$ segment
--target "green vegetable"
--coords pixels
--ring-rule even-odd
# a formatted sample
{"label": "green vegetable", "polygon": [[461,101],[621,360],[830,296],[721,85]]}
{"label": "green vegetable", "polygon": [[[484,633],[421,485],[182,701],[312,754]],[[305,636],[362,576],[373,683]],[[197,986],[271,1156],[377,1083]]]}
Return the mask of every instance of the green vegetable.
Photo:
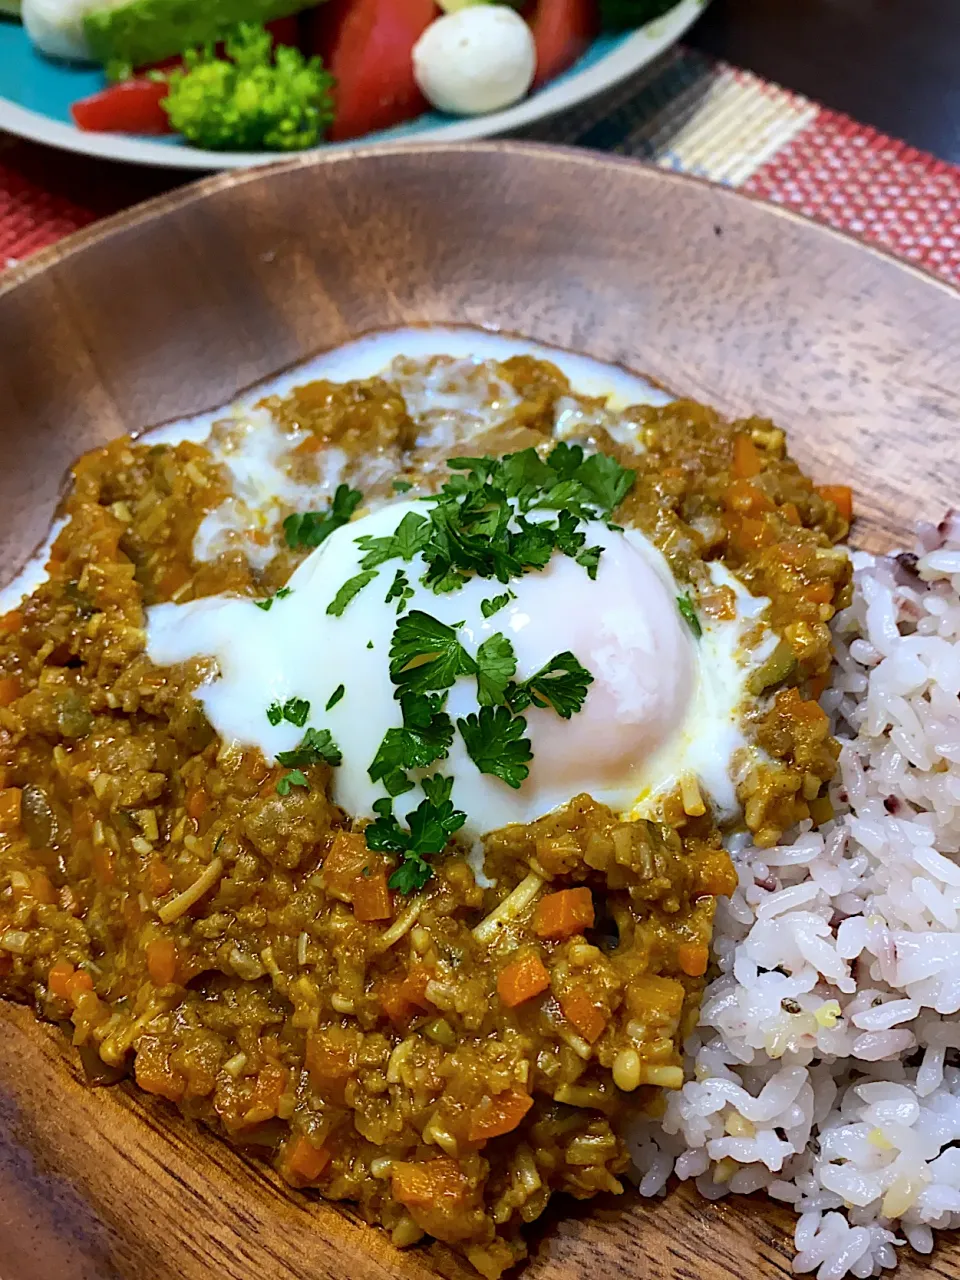
{"label": "green vegetable", "polygon": [[481,611],[484,618],[488,619],[508,604],[510,600],[516,598],[514,591],[508,591],[504,593],[481,601]]}
{"label": "green vegetable", "polygon": [[637,28],[662,16],[676,6],[679,0],[600,0],[601,25],[604,29],[617,31]]}
{"label": "green vegetable", "polygon": [[397,614],[401,613],[405,608],[409,600],[414,594],[414,589],[410,586],[408,578],[402,569],[398,569],[390,588],[385,598],[385,604],[397,599]]}
{"label": "green vegetable", "polygon": [[279,795],[284,796],[288,795],[293,786],[302,787],[309,790],[309,782],[303,773],[299,770],[292,770],[279,779],[276,785],[276,790]]}
{"label": "green vegetable", "polygon": [[278,753],[276,759],[284,767],[304,767],[326,763],[335,767],[341,765],[342,753],[327,729],[320,730],[310,727],[306,732],[299,745],[290,751]]}
{"label": "green vegetable", "polygon": [[556,655],[543,667],[526,681],[507,690],[505,698],[514,712],[522,711],[532,704],[540,708],[551,707],[562,719],[570,719],[572,715],[580,711],[586,698],[587,688],[593,681],[593,676],[578,660],[572,652],[566,651]]}
{"label": "green vegetable", "polygon": [[378,575],[376,570],[370,570],[359,574],[347,580],[341,587],[332,601],[327,607],[326,614],[340,617],[354,597]]}
{"label": "green vegetable", "polygon": [[255,601],[256,606],[265,612],[269,612],[272,607],[275,600],[283,600],[292,594],[292,589],[288,587],[283,587],[276,592],[274,596],[269,597],[263,600]]}
{"label": "green vegetable", "polygon": [[239,23],[266,23],[312,6],[313,0],[128,0],[101,6],[84,17],[84,33],[93,57],[102,64],[118,62],[137,68],[156,63],[192,47],[215,43]]}
{"label": "green vegetable", "polygon": [[505,691],[516,670],[516,656],[511,642],[499,632],[484,641],[479,647],[477,654],[477,693],[480,706],[493,706],[503,703]]}
{"label": "green vegetable", "polygon": [[445,690],[453,685],[459,675],[475,673],[477,665],[460,643],[456,634],[456,627],[450,627],[422,611],[415,610],[400,619],[392,637],[390,652],[390,677],[402,690],[422,693]]}
{"label": "green vegetable", "polygon": [[401,693],[400,701],[403,723],[402,728],[392,728],[387,731],[368,772],[372,781],[382,780],[386,789],[391,796],[402,794],[413,787],[407,776],[408,770],[424,768],[446,757],[453,740],[453,726],[449,716],[444,710],[445,695],[414,693]]}
{"label": "green vegetable", "polygon": [[677,597],[677,603],[679,611],[689,626],[694,636],[698,639],[702,636],[702,626],[700,622],[694,606],[688,594]]}
{"label": "green vegetable", "polygon": [[283,523],[286,542],[290,548],[307,547],[314,548],[320,545],[330,534],[350,521],[363,496],[360,491],[350,489],[346,484],[340,484],[336,490],[330,507],[323,513],[314,512],[296,513],[286,517]]}
{"label": "green vegetable", "polygon": [[267,708],[266,714],[271,725],[278,725],[284,719],[298,727],[303,727],[309,716],[310,705],[309,701],[295,697],[288,700],[282,707],[277,700]]}
{"label": "green vegetable", "polygon": [[529,774],[528,764],[532,757],[530,742],[524,735],[528,724],[523,716],[513,716],[506,706],[482,706],[478,715],[473,713],[456,721],[469,755],[480,772],[496,776],[517,790]]}
{"label": "green vegetable", "polygon": [[280,46],[274,51],[270,34],[259,26],[243,23],[225,40],[226,58],[218,58],[212,46],[186,52],[183,67],[169,73],[169,92],[163,104],[173,128],[195,146],[218,151],[293,151],[315,146],[333,119],[332,80],[317,57],[308,60],[296,49]]}
{"label": "green vegetable", "polygon": [[334,706],[343,698],[345,691],[345,686],[341,683],[335,690],[326,704],[325,710],[329,711]]}
{"label": "green vegetable", "polygon": [[452,836],[466,821],[466,813],[454,809],[450,797],[454,780],[436,775],[422,781],[425,798],[414,811],[406,815],[407,830],[401,826],[393,813],[393,801],[387,797],[376,801],[373,807],[378,816],[365,830],[367,846],[373,850],[400,854],[404,860],[388,880],[390,887],[407,894],[423,887],[432,875],[432,869],[426,859],[442,852]]}

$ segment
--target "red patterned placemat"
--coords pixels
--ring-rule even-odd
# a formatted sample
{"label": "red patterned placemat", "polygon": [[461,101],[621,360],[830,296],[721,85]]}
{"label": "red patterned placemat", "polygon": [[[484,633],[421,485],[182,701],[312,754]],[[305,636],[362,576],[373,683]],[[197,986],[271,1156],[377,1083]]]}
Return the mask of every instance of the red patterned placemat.
{"label": "red patterned placemat", "polygon": [[[666,168],[694,173],[789,207],[886,248],[960,286],[960,170],[748,73],[679,47],[613,92],[524,132],[522,136],[632,154]],[[0,136],[0,269],[103,217],[186,180],[189,175],[138,169],[68,155]]]}

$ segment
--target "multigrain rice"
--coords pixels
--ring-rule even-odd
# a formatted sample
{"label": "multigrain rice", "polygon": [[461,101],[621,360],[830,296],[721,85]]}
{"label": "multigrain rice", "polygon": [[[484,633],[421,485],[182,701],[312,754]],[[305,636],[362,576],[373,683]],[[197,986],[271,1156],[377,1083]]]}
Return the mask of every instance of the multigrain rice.
{"label": "multigrain rice", "polygon": [[856,553],[854,601],[835,618],[836,676],[823,699],[844,748],[831,796],[836,818],[814,831],[804,823],[791,842],[771,849],[742,848],[738,855],[739,889],[718,911],[714,947],[719,974],[705,992],[699,1027],[687,1043],[688,1083],[668,1100],[662,1121],[638,1120],[629,1132],[642,1194],[660,1194],[673,1172],[711,1198],[762,1190],[797,1210],[795,1270],[826,1280],[870,1276],[896,1264],[896,1248],[907,1241],[922,1254],[932,1251],[935,1229],[960,1225],[960,803],[960,519],[952,514],[938,527],[922,527],[916,552],[876,559]]}

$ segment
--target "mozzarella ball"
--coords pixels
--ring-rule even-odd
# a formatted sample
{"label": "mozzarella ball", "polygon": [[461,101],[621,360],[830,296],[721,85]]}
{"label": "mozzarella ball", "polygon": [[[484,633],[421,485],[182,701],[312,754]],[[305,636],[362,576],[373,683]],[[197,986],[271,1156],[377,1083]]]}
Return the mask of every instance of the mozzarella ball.
{"label": "mozzarella ball", "polygon": [[74,61],[91,61],[91,55],[84,33],[83,22],[87,13],[97,6],[94,0],[23,0],[21,15],[24,26],[33,44],[43,53],[53,58]]}
{"label": "mozzarella ball", "polygon": [[536,67],[536,53],[532,34],[526,22],[508,6],[479,4],[440,17],[427,28],[413,49],[414,74],[421,91],[434,107],[450,114],[477,115],[500,110],[523,98],[532,84]]}

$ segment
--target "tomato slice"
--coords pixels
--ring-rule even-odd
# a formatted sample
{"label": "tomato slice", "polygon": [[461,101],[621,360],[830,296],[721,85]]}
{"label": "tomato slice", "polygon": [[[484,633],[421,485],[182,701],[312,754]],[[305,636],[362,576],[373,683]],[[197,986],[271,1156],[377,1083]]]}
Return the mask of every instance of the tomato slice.
{"label": "tomato slice", "polygon": [[534,39],[537,57],[537,67],[532,89],[537,89],[570,67],[585,53],[599,33],[599,8],[597,0],[538,0],[528,18]]}
{"label": "tomato slice", "polygon": [[76,126],[85,131],[116,132],[153,135],[171,133],[172,129],[162,103],[167,95],[168,87],[165,82],[157,82],[144,78],[134,78],[111,86],[73,104],[70,109]]}
{"label": "tomato slice", "polygon": [[430,109],[413,75],[412,50],[421,34],[440,12],[433,0],[328,0],[315,11],[310,52],[319,53],[337,82],[335,90],[336,116],[328,135],[331,140],[344,140],[395,125]]}

